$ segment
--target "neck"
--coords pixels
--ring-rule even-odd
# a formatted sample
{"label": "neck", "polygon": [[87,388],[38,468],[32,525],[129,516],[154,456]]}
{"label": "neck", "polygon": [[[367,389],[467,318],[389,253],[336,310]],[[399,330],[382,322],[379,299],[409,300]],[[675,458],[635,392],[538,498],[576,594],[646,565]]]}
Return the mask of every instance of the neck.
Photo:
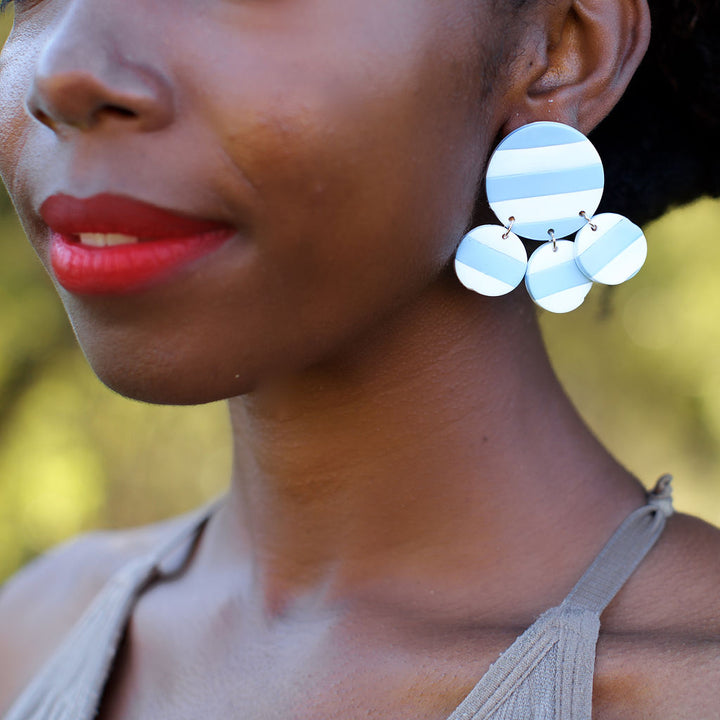
{"label": "neck", "polygon": [[[567,554],[568,538],[580,538],[577,561],[566,558],[567,577],[582,570],[587,554],[609,535],[623,514],[640,503],[639,486],[608,456],[579,419],[551,371],[530,303],[517,296],[488,300],[441,283],[420,303],[407,307],[329,362],[230,403],[235,439],[235,469],[225,522],[231,525],[236,550],[239,546],[250,560],[255,589],[267,614],[281,614],[303,597],[345,598],[391,585],[397,593],[404,577],[416,590],[418,577],[429,587],[460,585],[469,566],[485,580],[505,577],[510,567],[519,580],[556,562],[559,552]],[[500,584],[513,592],[506,578]]]}

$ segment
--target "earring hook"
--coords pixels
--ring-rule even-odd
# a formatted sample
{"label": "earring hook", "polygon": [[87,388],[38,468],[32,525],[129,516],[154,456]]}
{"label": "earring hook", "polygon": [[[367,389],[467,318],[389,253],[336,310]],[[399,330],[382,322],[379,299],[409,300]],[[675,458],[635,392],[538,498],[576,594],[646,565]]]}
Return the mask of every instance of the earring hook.
{"label": "earring hook", "polygon": [[591,229],[593,232],[597,231],[598,227],[597,225],[591,222],[591,221],[588,217],[585,211],[583,210],[584,211],[580,211],[579,215],[584,218],[589,225],[590,225]]}
{"label": "earring hook", "polygon": [[510,216],[508,222],[510,223],[504,227],[506,227],[506,231],[502,236],[503,239],[507,239],[515,223],[515,218],[514,216]]}
{"label": "earring hook", "polygon": [[558,247],[554,229],[550,229],[549,228],[548,233],[550,235],[551,241],[553,245],[553,252],[557,252]]}

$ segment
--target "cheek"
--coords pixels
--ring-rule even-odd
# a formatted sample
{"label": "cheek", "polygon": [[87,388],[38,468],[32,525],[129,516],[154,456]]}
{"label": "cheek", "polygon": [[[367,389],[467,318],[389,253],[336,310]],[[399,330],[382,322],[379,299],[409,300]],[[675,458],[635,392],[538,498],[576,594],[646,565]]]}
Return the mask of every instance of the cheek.
{"label": "cheek", "polygon": [[[225,67],[233,67],[232,82],[222,73],[198,76],[189,104],[202,110],[197,125],[212,128],[235,172],[243,174],[262,202],[252,238],[267,276],[278,280],[297,311],[299,299],[313,307],[326,306],[329,297],[353,296],[359,312],[363,297],[379,305],[425,282],[443,268],[470,217],[487,144],[484,118],[471,94],[479,89],[469,82],[472,34],[466,27],[449,34],[439,15],[425,11],[394,19],[384,14],[366,32],[347,20],[319,37],[300,33],[296,45],[285,37],[280,47],[264,36],[262,44],[250,38],[236,43],[237,50],[225,59]],[[217,47],[231,47],[229,38],[216,39]]]}
{"label": "cheek", "polygon": [[22,35],[14,31],[0,54],[0,176],[11,194],[19,194],[16,188],[19,176],[17,171],[23,159],[23,151],[30,128],[31,121],[24,108],[24,102],[32,77],[34,65],[33,45],[24,44]]}
{"label": "cheek", "polygon": [[[26,234],[30,238],[43,238],[47,236],[47,228],[32,207],[32,199],[38,188],[50,174],[51,157],[46,144],[38,141],[41,136],[49,137],[52,133],[34,121],[26,110],[25,102],[33,81],[37,59],[49,32],[49,25],[26,20],[20,27],[16,24],[0,54],[0,175],[14,204]],[[45,262],[43,255],[39,253],[41,261]]]}

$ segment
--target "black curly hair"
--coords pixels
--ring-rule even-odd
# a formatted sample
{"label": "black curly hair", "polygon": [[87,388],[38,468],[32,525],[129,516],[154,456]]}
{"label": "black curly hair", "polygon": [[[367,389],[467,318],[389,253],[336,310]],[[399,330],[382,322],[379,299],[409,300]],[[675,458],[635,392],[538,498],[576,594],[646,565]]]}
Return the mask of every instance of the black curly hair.
{"label": "black curly hair", "polygon": [[702,196],[720,196],[720,0],[650,0],[652,30],[650,48],[622,100],[590,136],[603,158],[606,174],[606,188],[601,209],[626,215],[641,224],[661,216],[670,207],[684,204]]}
{"label": "black curly hair", "polygon": [[[599,212],[617,212],[642,225],[659,217],[672,207],[682,205],[704,196],[720,197],[720,0],[648,0],[652,19],[652,31],[649,49],[626,92],[611,113],[590,135],[602,158],[606,174],[605,190]],[[512,13],[514,23],[523,10],[539,0],[494,0],[495,7]],[[484,188],[480,186],[473,221],[474,225],[487,207]]]}

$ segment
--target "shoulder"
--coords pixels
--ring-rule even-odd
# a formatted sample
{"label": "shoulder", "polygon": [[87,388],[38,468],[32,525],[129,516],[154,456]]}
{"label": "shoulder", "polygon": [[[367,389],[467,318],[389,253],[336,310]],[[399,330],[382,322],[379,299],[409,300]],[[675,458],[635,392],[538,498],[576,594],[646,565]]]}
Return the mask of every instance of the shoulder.
{"label": "shoulder", "polygon": [[716,717],[720,703],[720,530],[696,518],[680,514],[671,518],[662,537],[604,614],[598,649],[595,690],[597,717],[663,719],[692,717],[703,718]]}
{"label": "shoulder", "polygon": [[4,669],[0,675],[0,717],[12,702],[57,647],[110,577],[128,562],[148,551],[172,532],[180,522],[175,520],[132,530],[90,533],[58,547],[29,564],[0,588],[0,666]]}

